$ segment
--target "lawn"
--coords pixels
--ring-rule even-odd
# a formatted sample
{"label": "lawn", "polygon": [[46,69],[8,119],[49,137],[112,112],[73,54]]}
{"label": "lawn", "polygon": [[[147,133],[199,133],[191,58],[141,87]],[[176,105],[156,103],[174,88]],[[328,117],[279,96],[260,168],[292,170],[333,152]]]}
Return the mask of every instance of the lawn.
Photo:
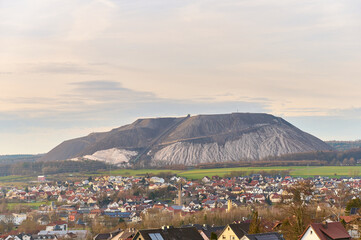
{"label": "lawn", "polygon": [[361,166],[321,166],[319,167],[304,167],[300,169],[295,169],[291,171],[291,175],[293,176],[308,177],[318,176],[339,177],[343,176],[350,177],[360,176],[361,170]]}
{"label": "lawn", "polygon": [[18,175],[11,175],[9,176],[4,176],[0,177],[0,182],[11,182],[24,181],[22,182],[29,181],[33,181],[37,179],[34,177],[25,176],[21,175],[22,176]]}
{"label": "lawn", "polygon": [[[247,173],[265,171],[280,171],[280,172],[288,170],[290,171],[290,175],[296,177],[309,177],[318,176],[339,177],[344,176],[348,177],[361,176],[361,166],[281,166],[279,167],[249,167],[227,168],[199,169],[194,169],[182,171],[178,170],[162,170],[148,169],[132,170],[126,169],[111,171],[110,173],[111,175],[134,176],[143,176],[148,173],[156,175],[162,172],[171,172],[179,176],[184,177],[188,179],[200,179],[206,176],[211,177],[217,175],[221,177],[225,176],[225,175],[235,171],[245,172]],[[109,172],[104,172],[104,174],[109,174]]]}
{"label": "lawn", "polygon": [[7,206],[9,210],[13,210],[16,206],[27,206],[34,209],[40,208],[38,207],[44,204],[49,204],[46,202],[33,202],[31,203],[8,203]]}
{"label": "lawn", "polygon": [[265,168],[259,167],[247,167],[227,168],[203,169],[194,169],[182,172],[177,175],[184,177],[188,179],[200,179],[204,177],[205,176],[211,177],[217,175],[221,177],[232,172],[236,171],[250,173],[254,172],[267,171],[282,171],[294,169],[303,168],[304,167],[285,167],[281,166],[283,167],[263,167]]}
{"label": "lawn", "polygon": [[102,174],[107,175],[112,175],[131,176],[143,176],[147,174],[151,174],[156,175],[163,172],[170,172],[176,174],[177,174],[183,171],[175,170],[171,170],[147,169],[141,169],[137,170],[127,169],[119,169],[121,170],[116,170],[109,172],[110,171],[102,172]]}
{"label": "lawn", "polygon": [[180,170],[173,170],[145,169],[133,170],[129,169],[125,169],[110,171],[102,172],[102,174],[107,175],[133,176],[143,176],[149,174],[156,175],[163,172],[170,172],[179,176],[184,177],[188,179],[200,179],[205,176],[209,176],[209,177],[217,175],[222,177],[225,175],[235,171],[241,171],[251,173],[251,172],[268,171],[280,171],[295,169],[301,169],[305,167],[281,167],[269,167],[265,168],[259,167],[248,167],[228,168],[224,168],[202,169]]}

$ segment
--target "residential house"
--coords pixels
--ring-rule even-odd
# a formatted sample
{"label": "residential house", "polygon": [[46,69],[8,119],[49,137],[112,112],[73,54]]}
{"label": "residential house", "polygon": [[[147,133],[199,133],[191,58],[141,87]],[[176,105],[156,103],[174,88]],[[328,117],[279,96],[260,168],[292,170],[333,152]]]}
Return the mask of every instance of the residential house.
{"label": "residential house", "polygon": [[175,240],[173,239],[180,240],[203,240],[203,238],[196,228],[192,227],[179,228],[175,228],[168,226],[166,226],[161,229],[139,230],[133,238],[133,240]]}
{"label": "residential house", "polygon": [[204,240],[210,240],[212,233],[215,233],[217,236],[224,228],[224,226],[212,226],[205,224],[202,225],[198,224],[190,224],[192,225],[187,225],[183,227],[195,227],[199,232],[200,233]]}
{"label": "residential house", "polygon": [[115,237],[119,235],[119,234],[123,232],[121,229],[118,229],[118,230],[108,233],[97,234],[97,235],[93,237],[93,240],[108,240],[115,239]]}
{"label": "residential house", "polygon": [[111,240],[129,240],[133,239],[133,238],[137,232],[137,230],[133,228],[129,228],[121,232],[112,238]]}
{"label": "residential house", "polygon": [[244,235],[248,233],[250,225],[250,223],[242,222],[244,223],[231,224],[227,225],[219,235],[218,238],[218,240],[240,240]]}
{"label": "residential house", "polygon": [[351,236],[349,235],[347,231],[344,227],[341,222],[334,222],[326,223],[328,222],[324,223],[313,223],[309,225],[299,239],[302,240],[351,240]]}

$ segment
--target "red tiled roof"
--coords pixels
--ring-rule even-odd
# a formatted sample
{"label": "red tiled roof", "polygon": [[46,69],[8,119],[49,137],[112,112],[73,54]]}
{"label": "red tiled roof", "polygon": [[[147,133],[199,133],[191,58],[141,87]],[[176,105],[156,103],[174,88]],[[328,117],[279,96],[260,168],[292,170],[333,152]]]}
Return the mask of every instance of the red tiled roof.
{"label": "red tiled roof", "polygon": [[360,217],[356,215],[351,215],[353,216],[340,216],[341,220],[342,219],[347,223],[351,222],[352,221],[357,219],[358,218]]}
{"label": "red tiled roof", "polygon": [[60,221],[56,221],[48,225],[48,226],[52,226],[59,225],[67,224],[67,222],[59,220]]}
{"label": "red tiled roof", "polygon": [[[307,229],[311,226],[317,235],[321,240],[340,239],[351,239],[351,237],[343,226],[341,222],[332,222],[327,224],[319,223],[311,223]],[[301,237],[302,238],[303,234]]]}

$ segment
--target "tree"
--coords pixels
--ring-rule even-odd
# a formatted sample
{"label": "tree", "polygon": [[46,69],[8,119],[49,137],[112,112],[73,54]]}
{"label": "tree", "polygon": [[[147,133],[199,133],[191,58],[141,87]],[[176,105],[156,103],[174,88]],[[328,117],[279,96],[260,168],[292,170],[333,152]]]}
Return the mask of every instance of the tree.
{"label": "tree", "polygon": [[210,238],[210,240],[217,240],[217,234],[213,232],[212,231]]}
{"label": "tree", "polygon": [[361,199],[359,198],[354,198],[356,199],[351,199],[351,200],[347,202],[346,207],[346,213],[349,214],[351,209],[354,208],[360,208],[361,206]]}
{"label": "tree", "polygon": [[338,165],[338,162],[336,158],[332,158],[334,159],[330,162],[330,165],[334,166]]}
{"label": "tree", "polygon": [[20,226],[18,228],[21,232],[30,233],[35,233],[44,228],[37,223],[37,222],[30,219],[26,219],[26,220],[22,222]]}
{"label": "tree", "polygon": [[8,212],[8,207],[6,202],[5,199],[3,199],[0,204],[0,213],[4,213]]}
{"label": "tree", "polygon": [[344,184],[346,183],[339,183],[337,189],[335,192],[335,195],[331,196],[334,198],[335,202],[335,207],[337,208],[337,212],[334,212],[338,219],[339,222],[342,211],[343,208],[346,207],[347,202],[352,198],[352,196],[351,189]]}
{"label": "tree", "polygon": [[349,160],[346,158],[345,157],[342,163],[343,166],[345,166],[349,165]]}
{"label": "tree", "polygon": [[249,230],[249,234],[253,234],[260,233],[261,231],[261,224],[260,220],[258,216],[258,211],[254,210],[252,213],[251,218],[251,222]]}
{"label": "tree", "polygon": [[267,195],[266,199],[265,197],[265,201],[268,205],[272,205],[272,201],[270,199],[270,195]]}
{"label": "tree", "polygon": [[293,200],[291,204],[281,206],[281,210],[283,210],[284,216],[288,216],[288,218],[285,218],[282,224],[281,228],[287,239],[297,239],[303,232],[306,227],[311,221],[312,217],[310,208],[304,203],[303,196],[310,195],[312,191],[311,186],[309,181],[304,181],[296,185],[289,190],[293,193]]}
{"label": "tree", "polygon": [[108,197],[106,193],[103,193],[98,197],[97,204],[102,207],[103,206],[105,206],[109,204],[110,202],[111,204],[111,199]]}

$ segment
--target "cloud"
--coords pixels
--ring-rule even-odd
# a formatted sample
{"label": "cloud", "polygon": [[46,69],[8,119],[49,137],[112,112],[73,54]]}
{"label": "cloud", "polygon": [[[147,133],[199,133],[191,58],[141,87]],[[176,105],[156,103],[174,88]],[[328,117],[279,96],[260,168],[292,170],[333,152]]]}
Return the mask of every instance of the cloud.
{"label": "cloud", "polygon": [[[182,100],[169,99],[157,97],[154,93],[138,91],[123,87],[121,83],[116,81],[104,81],[98,80],[93,81],[73,82],[68,84],[72,89],[66,94],[61,94],[52,98],[33,97],[29,98],[24,97],[18,98],[0,98],[0,102],[4,105],[9,105],[14,106],[12,110],[0,111],[0,120],[17,122],[23,120],[29,122],[30,126],[51,123],[52,127],[54,122],[63,122],[74,126],[80,122],[99,123],[103,121],[114,123],[116,117],[125,117],[128,119],[133,119],[139,117],[166,116],[170,115],[179,116],[190,114],[208,113],[244,111],[253,112],[266,112],[269,105],[268,99],[251,99],[245,98],[239,101],[214,101],[214,99]],[[7,127],[8,123],[3,125]]]}
{"label": "cloud", "polygon": [[116,81],[104,81],[96,80],[98,81],[94,81],[74,82],[69,84],[74,87],[73,91],[76,96],[90,100],[95,100],[99,103],[107,104],[108,103],[123,103],[148,102],[155,102],[159,100],[153,93],[137,91],[122,87],[121,83]]}
{"label": "cloud", "polygon": [[77,64],[76,63],[64,62],[60,62],[58,63],[48,63],[38,64],[35,66],[29,68],[33,69],[30,71],[37,72],[43,74],[89,74],[96,75],[97,73],[94,69],[89,66]]}

